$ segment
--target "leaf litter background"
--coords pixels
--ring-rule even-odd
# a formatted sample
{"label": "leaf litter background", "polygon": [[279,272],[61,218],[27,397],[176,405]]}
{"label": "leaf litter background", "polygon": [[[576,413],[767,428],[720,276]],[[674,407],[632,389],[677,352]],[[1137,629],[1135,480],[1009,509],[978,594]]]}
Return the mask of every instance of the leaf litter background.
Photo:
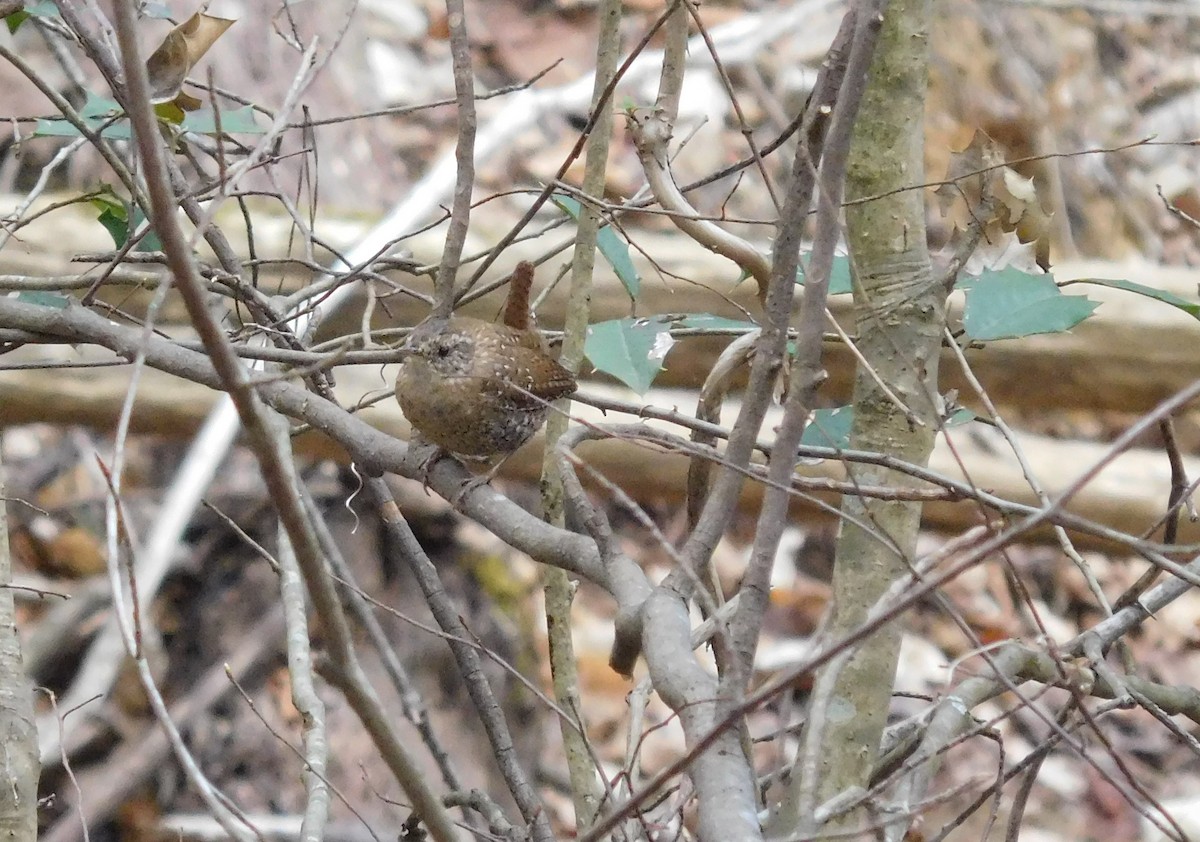
{"label": "leaf litter background", "polygon": [[[1127,2],[1119,14],[945,1],[938,8],[927,138],[928,176],[935,180],[979,128],[998,140],[1008,158],[1118,146],[1153,136],[1161,144],[1021,165],[1053,213],[1054,258],[1138,256],[1168,264],[1194,265],[1198,257],[1195,227],[1168,211],[1158,193],[1191,217],[1200,217],[1191,149],[1166,144],[1200,135],[1199,30],[1188,15],[1153,17]],[[221,665],[254,649],[258,660],[240,680],[254,707],[234,692],[182,721],[207,774],[249,813],[294,815],[303,803],[296,754],[298,727],[277,638],[260,634],[278,595],[274,576],[215,509],[268,546],[273,530],[252,459],[235,450],[188,531],[188,541],[165,587],[146,608],[167,700],[182,703],[208,683],[227,684]],[[87,640],[104,619],[102,525],[105,488],[92,454],[111,450],[111,431],[38,424],[9,428],[4,441],[10,496],[38,507],[9,504],[20,581],[73,597],[22,600],[20,622],[36,682],[59,693],[71,682]],[[363,588],[386,607],[379,618],[416,678],[440,737],[470,784],[501,793],[446,650],[370,515],[346,505],[356,484],[343,465],[314,461],[304,469]],[[542,689],[547,685],[536,566],[404,481],[395,482],[405,509],[479,641]],[[316,119],[441,99],[452,95],[443,10],[435,3],[363,3],[331,65],[305,97]],[[111,698],[70,715],[96,719],[71,761],[83,801],[96,807],[109,781],[131,784],[91,829],[91,839],[160,839],[160,817],[200,810],[168,757],[149,755],[145,742],[156,729],[128,679]],[[374,218],[417,180],[453,140],[454,110],[445,108],[317,128],[321,217]],[[489,89],[525,80],[556,63],[538,86],[569,84],[589,70],[596,22],[588,3],[469,3],[479,86]],[[1145,839],[1135,810],[1088,764],[1059,751],[1042,768],[1025,817],[1022,840]],[[833,526],[802,515],[784,543],[759,667],[764,677],[795,659],[826,609]],[[733,71],[743,106],[759,137],[773,137],[801,104],[828,38],[793,28]],[[624,764],[628,685],[606,667],[612,607],[584,586],[575,613],[586,708],[594,746],[612,774]],[[328,691],[334,784],[379,836],[393,836],[408,813],[351,712]],[[281,101],[295,54],[275,36],[269,4],[252,4],[209,56],[219,82],[266,105]],[[1132,774],[1155,799],[1193,798],[1200,775],[1197,757],[1139,709],[1105,716],[1105,734]],[[921,712],[925,697],[971,668],[962,633],[931,605],[909,616],[894,713],[898,719]],[[1009,549],[1008,562],[1030,589],[1050,637],[1064,640],[1100,617],[1085,584],[1056,547],[1031,545]],[[531,691],[495,663],[491,678],[564,838],[572,821],[552,713]],[[554,113],[518,135],[479,172],[476,197],[539,184],[555,170],[586,117],[583,108]],[[1161,682],[1200,685],[1200,596],[1190,593],[1127,641],[1144,674]],[[745,154],[714,74],[694,70],[684,91],[683,115],[698,131],[673,165],[679,181],[697,178]],[[948,585],[945,594],[986,642],[1032,635],[999,564],[976,568]],[[129,508],[140,532],[152,519],[184,445],[167,437],[138,436],[130,441]],[[977,739],[953,749],[938,791],[963,788],[966,794],[929,808],[921,831],[930,839],[997,775],[996,745]],[[1027,430],[1075,439],[1108,440],[1134,416],[1066,409],[1009,414]],[[736,219],[770,219],[770,201],[752,178],[703,188],[696,204]],[[661,704],[651,698],[637,770],[649,776],[678,756],[683,738]],[[4,148],[0,190],[20,194],[57,146],[48,137]],[[77,838],[73,787],[59,769],[48,771],[44,789],[60,796],[45,812],[49,838]],[[998,724],[1010,765],[1046,738],[1044,722],[1020,708]],[[609,196],[629,196],[642,185],[636,155],[619,127],[608,176]],[[667,554],[618,507],[611,507],[623,541],[649,569],[669,570]],[[717,552],[718,573],[727,590],[735,588],[753,520],[747,513]],[[1127,560],[1089,551],[1086,556],[1107,594],[1121,593],[1142,571]],[[0,71],[6,106],[16,116],[47,115],[47,104],[6,65]],[[301,32],[327,31],[349,3],[294,7]],[[701,9],[710,26],[772,14],[774,7],[715,3]],[[13,43],[57,84],[66,84],[28,26]],[[476,211],[481,225],[511,220],[523,206],[521,196],[503,195]],[[679,504],[666,498],[649,509],[669,539],[684,529]],[[61,175],[63,191],[86,187],[97,164],[84,152]],[[369,838],[357,816],[336,802],[333,838]],[[626,31],[636,37],[659,10],[658,3],[628,2]],[[753,723],[763,733],[786,722],[804,687]],[[985,806],[950,838],[982,839],[990,810]],[[1184,452],[1196,452],[1200,435],[1193,418],[1182,418],[1178,429]],[[950,234],[931,200],[931,230],[935,246]],[[639,215],[631,232],[670,229],[664,220]],[[510,481],[503,489],[536,507],[535,491]],[[763,743],[763,768],[777,764],[777,743]],[[387,688],[380,666],[364,647],[377,687]],[[1095,761],[1115,772],[1109,752],[1093,743]],[[733,224],[742,234],[763,239],[761,226]],[[1003,701],[976,712],[983,719],[1004,713]],[[946,539],[932,531],[923,538],[923,551]],[[504,103],[481,102],[483,121]]]}

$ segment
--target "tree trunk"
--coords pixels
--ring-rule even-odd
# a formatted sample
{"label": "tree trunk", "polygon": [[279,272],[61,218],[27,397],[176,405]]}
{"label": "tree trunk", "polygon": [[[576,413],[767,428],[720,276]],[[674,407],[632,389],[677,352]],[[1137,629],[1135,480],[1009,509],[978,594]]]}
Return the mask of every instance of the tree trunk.
{"label": "tree trunk", "polygon": [[3,467],[0,463],[0,768],[4,769],[0,777],[0,842],[34,842],[37,838],[37,793],[40,769],[31,687],[23,667],[20,642],[16,627],[13,592],[9,586],[12,581],[11,559],[9,551]]}
{"label": "tree trunk", "polygon": [[[854,388],[855,421],[851,433],[850,447],[891,454],[918,465],[927,463],[937,430],[937,377],[940,341],[945,317],[945,290],[932,282],[922,190],[903,190],[924,182],[922,155],[930,5],[928,0],[897,0],[888,5],[852,145],[846,189],[848,235],[855,276],[855,316],[859,348],[873,373],[860,366]],[[867,787],[886,720],[900,643],[900,627],[893,623],[865,640],[849,660],[837,657],[818,673],[795,782],[779,814],[788,831],[840,838],[867,821],[860,809],[818,826],[813,814],[818,807],[852,787]],[[835,641],[856,628],[891,583],[908,572],[921,516],[920,503],[845,497],[833,581],[835,605],[829,638]],[[850,472],[860,484],[911,485],[911,481],[883,468],[853,466]],[[882,193],[886,198],[858,205],[853,200]]]}

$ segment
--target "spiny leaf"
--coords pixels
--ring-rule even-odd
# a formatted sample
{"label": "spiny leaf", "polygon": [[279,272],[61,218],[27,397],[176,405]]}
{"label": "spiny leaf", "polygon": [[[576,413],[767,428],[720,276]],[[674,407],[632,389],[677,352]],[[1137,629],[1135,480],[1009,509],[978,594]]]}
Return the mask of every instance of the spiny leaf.
{"label": "spiny leaf", "polygon": [[979,195],[987,189],[987,184],[994,176],[988,169],[1003,161],[998,145],[983,131],[977,129],[967,147],[960,151],[951,151],[945,180],[934,192],[942,215],[950,218],[951,224],[963,231],[972,222],[968,205],[975,204]]}
{"label": "spiny leaf", "polygon": [[129,233],[128,214],[126,206],[115,194],[109,186],[105,185],[104,189],[89,199],[90,204],[100,211],[97,219],[113,239],[115,246],[119,249],[127,242]]}
{"label": "spiny leaf", "polygon": [[[147,218],[140,208],[134,207],[131,225],[127,206],[112,190],[110,186],[106,185],[104,189],[89,199],[90,203],[100,211],[97,219],[110,235],[118,249],[124,247],[131,235],[142,227]],[[156,233],[152,230],[146,233],[133,251],[142,252],[162,251],[161,241]]]}
{"label": "spiny leaf", "polygon": [[116,247],[120,248],[128,241],[129,226],[123,210],[121,214],[117,214],[110,208],[105,208],[96,219],[102,225],[112,238]]}
{"label": "spiny leaf", "polygon": [[585,355],[596,369],[612,375],[641,395],[650,387],[662,367],[664,358],[674,343],[669,331],[669,325],[661,319],[634,319],[630,318],[603,322],[589,326],[585,343]]}
{"label": "spiny leaf", "polygon": [[1081,296],[1064,296],[1049,275],[1038,275],[1011,269],[1000,272],[987,271],[963,284],[968,292],[964,312],[964,329],[970,338],[978,340],[992,340],[1066,331],[1088,317],[1100,303]]}
{"label": "spiny leaf", "polygon": [[958,283],[962,287],[964,277],[974,278],[989,270],[999,272],[1011,270],[1031,274],[1042,275],[1046,270],[1038,262],[1038,247],[1036,243],[1024,243],[1016,232],[1006,232],[998,230],[986,232],[987,241],[983,242],[972,252],[959,276]]}

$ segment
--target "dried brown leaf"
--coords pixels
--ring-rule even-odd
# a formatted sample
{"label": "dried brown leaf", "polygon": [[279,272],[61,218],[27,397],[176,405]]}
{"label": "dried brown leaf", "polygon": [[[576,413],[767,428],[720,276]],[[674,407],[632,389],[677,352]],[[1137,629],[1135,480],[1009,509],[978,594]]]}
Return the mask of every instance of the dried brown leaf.
{"label": "dried brown leaf", "polygon": [[988,169],[1001,163],[1002,159],[998,145],[983,130],[976,130],[969,144],[962,150],[951,154],[944,183],[934,191],[943,215],[953,217],[956,228],[966,229],[968,208],[978,204],[984,195],[994,171]]}
{"label": "dried brown leaf", "polygon": [[151,92],[151,101],[156,104],[172,101],[177,96],[186,77],[192,68],[235,21],[197,12],[183,23],[171,30],[147,61]]}

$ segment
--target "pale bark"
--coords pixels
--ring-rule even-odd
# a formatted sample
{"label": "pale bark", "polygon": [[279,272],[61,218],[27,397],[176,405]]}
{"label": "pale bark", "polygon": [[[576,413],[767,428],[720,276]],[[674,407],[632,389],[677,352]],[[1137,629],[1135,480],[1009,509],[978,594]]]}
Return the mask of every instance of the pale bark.
{"label": "pale bark", "polygon": [[[923,114],[926,83],[930,5],[928,0],[897,0],[888,5],[855,134],[847,176],[846,200],[883,194],[884,198],[847,209],[848,241],[855,270],[855,319],[859,349],[875,373],[858,372],[854,394],[855,418],[850,437],[850,448],[892,454],[917,465],[927,462],[938,427],[937,377],[946,290],[934,281],[927,247],[923,198],[920,191],[894,192],[923,182]],[[814,815],[819,807],[839,794],[868,784],[886,721],[901,636],[901,626],[891,622],[861,643],[851,658],[835,658],[818,672],[796,774],[779,813],[776,832],[839,836],[863,824],[864,815],[858,810],[821,825]],[[843,502],[833,581],[834,611],[828,634],[835,641],[856,629],[889,586],[910,570],[921,514],[921,503],[846,496]],[[879,466],[854,466],[851,474],[863,485],[909,485],[911,480]]]}
{"label": "pale bark", "polygon": [[16,629],[14,597],[10,585],[12,581],[11,557],[9,551],[3,467],[0,463],[0,769],[0,839],[4,842],[34,842],[37,838],[37,793],[40,769],[32,696],[32,686],[24,671],[20,640]]}

